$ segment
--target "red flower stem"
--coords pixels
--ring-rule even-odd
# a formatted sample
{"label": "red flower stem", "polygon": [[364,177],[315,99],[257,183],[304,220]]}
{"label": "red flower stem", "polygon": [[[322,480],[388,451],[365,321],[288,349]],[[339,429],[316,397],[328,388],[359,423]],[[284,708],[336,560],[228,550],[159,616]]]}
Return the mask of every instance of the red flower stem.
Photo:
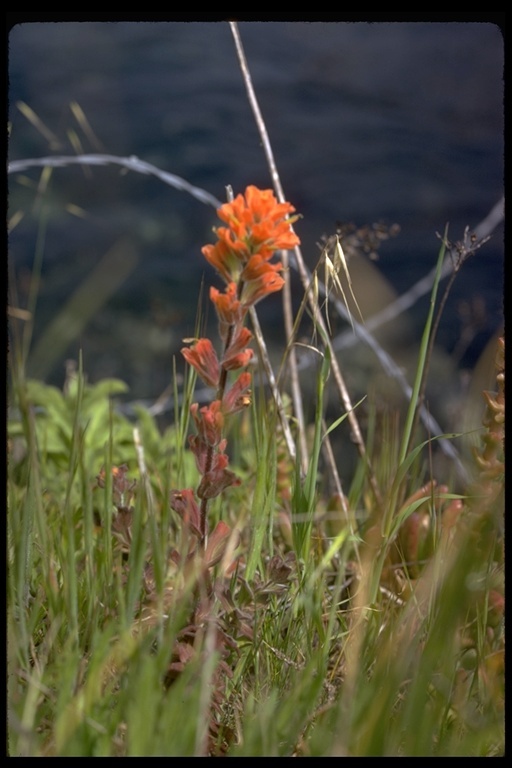
{"label": "red flower stem", "polygon": [[[201,545],[206,549],[207,527],[207,521],[208,499],[202,497],[200,508],[200,519]],[[227,378],[227,369],[222,365],[216,396],[216,399],[222,401],[225,390]],[[211,471],[213,464],[214,446],[209,445],[207,452],[204,473],[205,475]],[[225,352],[231,343],[235,326],[231,325],[228,329],[224,351]]]}
{"label": "red flower stem", "polygon": [[[202,497],[201,501],[200,512],[200,529],[201,535],[200,544],[206,549],[207,525],[207,517],[208,499]],[[209,446],[208,448],[205,465],[205,474],[211,470],[213,459],[213,447]]]}
{"label": "red flower stem", "polygon": [[[208,499],[204,498],[201,500],[200,513],[200,517],[201,545],[205,548],[207,535],[207,521]],[[224,395],[227,379],[227,369],[222,365],[216,395],[216,399],[222,401]],[[209,446],[206,457],[204,474],[210,472],[213,466],[214,446]],[[228,328],[226,336],[226,340],[224,348],[224,355],[231,343],[236,325],[232,324]],[[241,296],[244,284],[244,280],[239,280],[237,287],[237,296],[239,300]]]}

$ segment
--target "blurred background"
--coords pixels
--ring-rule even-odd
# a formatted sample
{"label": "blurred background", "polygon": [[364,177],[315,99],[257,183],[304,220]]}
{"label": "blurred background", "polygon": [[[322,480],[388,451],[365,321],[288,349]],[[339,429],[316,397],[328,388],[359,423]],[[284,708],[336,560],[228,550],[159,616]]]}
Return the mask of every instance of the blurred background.
{"label": "blurred background", "polygon": [[[353,261],[353,289],[366,319],[433,269],[446,223],[453,241],[482,221],[503,195],[503,39],[499,27],[488,23],[362,23],[240,22],[239,29],[286,196],[302,216],[296,227],[309,268],[318,262],[322,237],[334,234],[338,224],[399,226],[399,233],[383,242],[376,261],[364,256]],[[218,224],[214,207],[149,175],[141,175],[114,165],[91,167],[74,165],[45,172],[36,167],[9,174],[9,302],[16,309],[26,309],[34,259],[43,259],[27,373],[62,387],[67,360],[77,360],[80,348],[90,381],[113,375],[129,383],[128,400],[156,400],[172,380],[172,356],[181,348],[181,338],[194,335],[200,286],[217,280],[201,256],[201,246],[213,240],[212,227]],[[271,180],[242,78],[228,22],[150,23],[19,23],[9,34],[9,162],[58,154],[105,153],[122,157],[134,156],[182,178],[224,202],[228,183],[237,194],[249,184],[270,188]],[[438,356],[433,366],[433,395],[444,427],[458,412],[460,394],[503,324],[503,226],[463,267],[453,286],[438,334]],[[390,325],[376,332],[380,341],[406,371],[412,366],[430,302],[428,293]],[[366,390],[357,373],[378,372],[378,362],[358,344],[346,350],[349,385]],[[280,299],[274,297],[260,305],[260,319],[272,345],[283,344]],[[492,385],[492,355],[483,368]],[[337,320],[333,332],[345,332],[348,324]],[[206,299],[201,305],[208,323]]]}

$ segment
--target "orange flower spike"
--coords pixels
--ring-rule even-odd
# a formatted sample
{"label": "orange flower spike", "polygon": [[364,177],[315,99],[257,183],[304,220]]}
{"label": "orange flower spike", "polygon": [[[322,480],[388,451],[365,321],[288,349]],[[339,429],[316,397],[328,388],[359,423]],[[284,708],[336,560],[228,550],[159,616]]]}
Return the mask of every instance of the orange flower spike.
{"label": "orange flower spike", "polygon": [[248,186],[244,196],[238,195],[233,202],[225,204],[218,210],[219,218],[226,222],[238,240],[249,240],[253,251],[257,249],[264,258],[269,258],[275,250],[292,248],[300,243],[299,238],[291,231],[290,225],[298,217],[285,218],[296,210],[289,202],[278,203],[272,190],[260,190],[254,186]]}
{"label": "orange flower spike", "polygon": [[218,386],[220,375],[220,365],[216,353],[210,340],[203,337],[203,339],[199,339],[189,348],[183,348],[181,352],[186,361],[196,370],[198,374],[207,385],[215,388]]}
{"label": "orange flower spike", "polygon": [[292,248],[300,243],[299,238],[292,231],[290,226],[298,216],[288,216],[296,210],[289,202],[278,203],[272,190],[260,190],[254,186],[248,186],[244,195],[239,194],[232,202],[225,204],[218,209],[219,218],[229,226],[216,228],[218,242],[214,245],[207,245],[202,248],[202,252],[206,259],[228,283],[239,280],[240,274],[244,266],[256,252],[263,260],[268,261],[276,250]]}

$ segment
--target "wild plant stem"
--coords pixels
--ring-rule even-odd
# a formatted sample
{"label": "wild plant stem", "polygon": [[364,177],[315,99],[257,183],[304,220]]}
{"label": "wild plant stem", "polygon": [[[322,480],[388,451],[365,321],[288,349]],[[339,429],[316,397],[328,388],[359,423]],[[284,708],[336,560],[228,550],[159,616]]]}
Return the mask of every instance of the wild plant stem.
{"label": "wild plant stem", "polygon": [[[200,542],[202,547],[206,549],[207,537],[207,521],[208,499],[203,497],[201,501],[200,512],[200,526],[201,538]],[[207,453],[205,465],[205,475],[211,470],[213,462],[213,447],[209,446]]]}
{"label": "wild plant stem", "polygon": [[[207,526],[208,498],[201,498],[200,513],[200,522],[201,546],[206,549],[208,529]],[[216,399],[222,401],[226,386],[228,370],[222,365],[221,369],[218,386],[216,394]],[[204,476],[212,471],[214,455],[214,446],[209,445],[207,451],[205,463]],[[224,346],[224,354],[228,349],[232,340],[235,327],[234,325],[229,325]],[[241,283],[238,288],[238,293],[241,294]]]}
{"label": "wild plant stem", "polygon": [[422,338],[416,375],[411,398],[409,405],[399,459],[399,466],[404,462],[410,447],[413,427],[420,402],[420,396],[422,384],[427,371],[429,348],[429,341],[432,333],[434,312],[438,288],[441,277],[441,273],[446,247],[447,227],[446,227],[442,243],[437,262],[436,276],[432,290],[430,302],[430,307]]}

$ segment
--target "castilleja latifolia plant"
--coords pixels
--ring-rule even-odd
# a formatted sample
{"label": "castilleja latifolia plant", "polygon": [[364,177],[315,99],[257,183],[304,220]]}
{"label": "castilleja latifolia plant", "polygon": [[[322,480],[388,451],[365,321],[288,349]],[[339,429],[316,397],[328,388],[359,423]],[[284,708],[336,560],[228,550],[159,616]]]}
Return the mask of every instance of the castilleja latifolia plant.
{"label": "castilleja latifolia plant", "polygon": [[246,369],[254,354],[249,347],[253,335],[245,325],[246,316],[250,308],[271,293],[280,291],[284,284],[281,262],[270,262],[276,251],[293,248],[301,242],[289,226],[297,219],[294,207],[288,202],[279,203],[271,190],[261,190],[249,185],[244,193],[218,208],[218,216],[226,225],[214,229],[218,242],[202,247],[202,253],[225,283],[223,292],[212,286],[209,295],[217,313],[221,350],[219,355],[210,339],[201,337],[180,351],[206,385],[215,390],[215,398],[201,409],[196,402],[190,407],[196,433],[189,437],[189,444],[195,458],[200,480],[196,489],[187,488],[171,491],[171,507],[181,518],[204,552],[207,567],[212,565],[208,556],[209,550],[214,544],[216,562],[231,533],[227,525],[221,520],[208,541],[208,503],[229,487],[240,483],[239,479],[228,469],[227,442],[223,432],[226,418],[248,407],[251,401],[251,374]]}

